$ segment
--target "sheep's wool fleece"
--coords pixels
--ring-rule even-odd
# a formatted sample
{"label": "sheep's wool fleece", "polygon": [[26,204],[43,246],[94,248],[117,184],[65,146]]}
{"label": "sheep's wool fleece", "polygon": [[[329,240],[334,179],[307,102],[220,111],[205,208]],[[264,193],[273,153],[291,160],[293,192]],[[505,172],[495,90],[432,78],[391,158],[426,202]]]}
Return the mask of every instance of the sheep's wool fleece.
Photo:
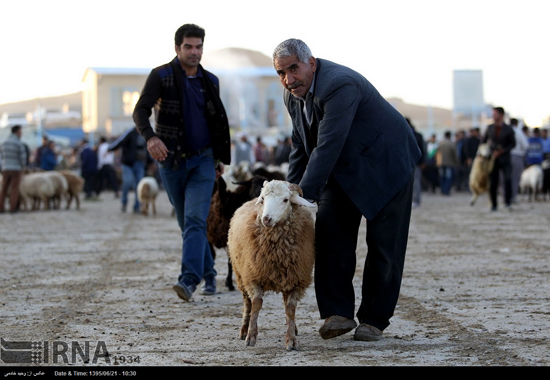
{"label": "sheep's wool fleece", "polygon": [[261,222],[262,205],[256,205],[256,199],[246,203],[234,213],[229,231],[228,250],[235,274],[237,283],[241,292],[248,293],[253,287],[258,286],[265,291],[284,292],[296,291],[298,299],[302,298],[307,288],[311,283],[313,267],[315,258],[314,237],[314,225],[311,212],[298,205],[292,205],[292,211],[287,219],[281,221],[273,227],[264,227]]}

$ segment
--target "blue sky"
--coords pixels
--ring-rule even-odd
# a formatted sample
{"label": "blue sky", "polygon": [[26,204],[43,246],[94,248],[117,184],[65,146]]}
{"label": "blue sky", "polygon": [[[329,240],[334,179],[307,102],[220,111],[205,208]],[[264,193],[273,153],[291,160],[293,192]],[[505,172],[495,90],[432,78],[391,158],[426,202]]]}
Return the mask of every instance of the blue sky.
{"label": "blue sky", "polygon": [[86,67],[154,67],[174,57],[173,36],[177,27],[188,22],[202,25],[206,30],[205,53],[227,47],[241,47],[260,51],[270,56],[275,45],[288,38],[299,38],[308,43],[315,57],[328,59],[354,68],[370,80],[385,97],[399,97],[409,103],[453,108],[452,73],[455,69],[483,69],[485,101],[489,103],[502,106],[514,117],[525,118],[528,124],[535,126],[550,115],[550,78],[548,45],[550,2],[543,0],[510,1],[506,0],[385,1],[357,0],[287,2],[236,0],[228,1],[204,0],[193,2],[163,0],[147,3],[124,0],[70,1],[2,0],[0,80],[0,103],[79,91]]}

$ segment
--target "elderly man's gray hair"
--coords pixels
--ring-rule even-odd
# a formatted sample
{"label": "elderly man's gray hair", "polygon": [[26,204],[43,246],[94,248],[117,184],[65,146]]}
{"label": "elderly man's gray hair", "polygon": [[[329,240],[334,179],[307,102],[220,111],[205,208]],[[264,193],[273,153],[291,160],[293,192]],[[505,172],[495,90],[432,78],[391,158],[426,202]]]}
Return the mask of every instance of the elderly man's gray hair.
{"label": "elderly man's gray hair", "polygon": [[283,58],[295,55],[301,63],[308,63],[312,55],[311,51],[307,45],[302,41],[298,39],[288,39],[279,44],[275,49],[273,53],[273,61],[278,58]]}

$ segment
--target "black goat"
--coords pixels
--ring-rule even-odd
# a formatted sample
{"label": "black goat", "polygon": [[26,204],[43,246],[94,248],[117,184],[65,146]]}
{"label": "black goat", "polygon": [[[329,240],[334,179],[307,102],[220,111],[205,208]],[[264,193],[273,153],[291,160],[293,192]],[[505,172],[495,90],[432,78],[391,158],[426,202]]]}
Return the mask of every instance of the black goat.
{"label": "black goat", "polygon": [[[246,202],[259,196],[263,183],[267,180],[264,176],[255,175],[249,180],[233,183],[239,186],[233,191],[227,190],[227,185],[223,177],[219,177],[216,182],[211,200],[210,210],[207,220],[207,236],[211,252],[215,259],[215,251],[214,247],[220,249],[226,249],[230,221],[236,210]],[[232,275],[233,272],[231,263],[228,258],[228,273],[225,284],[229,290],[234,290]]]}

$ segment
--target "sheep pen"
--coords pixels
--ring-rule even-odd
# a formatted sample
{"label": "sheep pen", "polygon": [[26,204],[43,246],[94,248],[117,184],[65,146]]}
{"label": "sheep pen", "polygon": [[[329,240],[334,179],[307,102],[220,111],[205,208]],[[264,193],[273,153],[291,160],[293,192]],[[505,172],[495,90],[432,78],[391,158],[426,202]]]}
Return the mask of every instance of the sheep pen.
{"label": "sheep pen", "polygon": [[228,250],[238,286],[243,298],[243,311],[240,338],[245,341],[247,346],[255,346],[258,333],[257,319],[262,306],[264,294],[270,292],[282,293],[285,310],[287,329],[285,337],[286,350],[298,350],[295,316],[297,303],[304,295],[307,288],[311,283],[315,257],[314,236],[314,225],[312,213],[303,207],[315,207],[302,197],[300,186],[283,181],[273,180],[264,184],[259,197],[246,203],[235,212],[230,224],[228,240]]}

